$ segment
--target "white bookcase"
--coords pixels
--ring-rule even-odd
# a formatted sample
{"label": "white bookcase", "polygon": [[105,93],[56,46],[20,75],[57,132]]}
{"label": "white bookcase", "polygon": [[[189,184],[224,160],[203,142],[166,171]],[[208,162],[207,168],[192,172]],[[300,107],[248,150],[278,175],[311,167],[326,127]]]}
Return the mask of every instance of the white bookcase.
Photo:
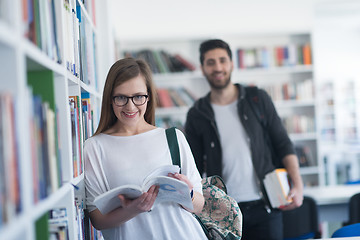
{"label": "white bookcase", "polygon": [[314,60],[316,63],[315,75],[314,77],[319,98],[317,102],[318,112],[318,129],[317,133],[320,141],[319,150],[319,158],[323,165],[326,173],[324,176],[324,184],[329,185],[345,184],[348,182],[355,182],[360,180],[360,150],[359,146],[360,138],[360,99],[358,93],[360,89],[360,71],[356,64],[360,59],[360,35],[358,29],[360,25],[360,18],[358,12],[360,5],[358,1],[325,1],[316,5],[315,12],[313,35],[314,51]]}
{"label": "white bookcase", "polygon": [[[76,174],[75,163],[82,164],[82,159],[73,157],[73,151],[81,152],[85,138],[83,121],[84,113],[80,107],[79,116],[79,132],[81,136],[75,150],[72,143],[72,128],[69,96],[77,96],[81,102],[87,94],[90,99],[90,106],[93,114],[92,123],[95,129],[99,119],[102,89],[108,67],[113,61],[113,39],[109,30],[108,1],[90,0],[32,0],[28,1],[12,0],[0,0],[0,169],[0,239],[20,239],[30,240],[37,239],[49,239],[48,233],[50,220],[46,219],[50,210],[61,209],[65,212],[60,219],[66,221],[69,239],[84,239],[81,221],[84,206],[76,207],[75,198],[80,203],[84,196],[83,173]],[[36,124],[42,115],[35,111],[36,105],[48,116],[42,123],[46,126]],[[37,91],[41,92],[43,105],[37,105],[34,99]],[[41,179],[49,171],[48,179]],[[41,131],[48,133],[40,136]],[[51,110],[47,110],[47,102]]]}
{"label": "white bookcase", "polygon": [[[219,37],[229,43],[233,52],[234,70],[232,76],[232,81],[248,85],[254,84],[268,91],[273,99],[279,115],[283,118],[291,138],[297,146],[302,146],[308,153],[309,158],[306,166],[301,167],[301,173],[306,185],[318,185],[322,183],[320,179],[323,173],[319,167],[318,156],[318,140],[316,132],[316,99],[313,80],[313,69],[311,53],[311,33],[275,33],[273,34],[264,34],[233,36],[223,36]],[[154,78],[158,87],[163,88],[185,87],[192,91],[198,98],[209,92],[209,87],[200,70],[199,55],[199,45],[205,39],[170,39],[158,41],[154,40],[146,42],[141,41],[135,42],[119,42],[120,55],[125,51],[135,51],[145,49],[164,50],[172,54],[180,54],[185,57],[196,66],[196,70],[192,72],[154,74]],[[184,123],[189,106],[185,107],[157,108],[157,118],[171,118],[177,121],[173,124]],[[310,48],[310,57],[305,64],[296,63],[299,55],[293,54],[299,47],[305,45]],[[288,55],[294,56],[290,58],[285,58],[282,62],[276,58],[276,51],[286,51],[281,49],[286,49]],[[263,50],[265,61],[258,57]],[[239,58],[239,49],[243,50],[243,58]],[[287,97],[284,92],[287,87]]]}

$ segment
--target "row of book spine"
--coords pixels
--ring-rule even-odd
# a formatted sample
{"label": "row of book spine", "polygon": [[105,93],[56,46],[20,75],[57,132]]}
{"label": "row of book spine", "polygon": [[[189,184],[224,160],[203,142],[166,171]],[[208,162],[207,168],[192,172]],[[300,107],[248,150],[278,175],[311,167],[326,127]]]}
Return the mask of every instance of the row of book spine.
{"label": "row of book spine", "polygon": [[[62,173],[62,150],[60,142],[60,134],[57,108],[55,102],[54,76],[52,71],[46,70],[41,71],[29,72],[27,74],[29,87],[25,95],[29,117],[28,127],[30,131],[30,152],[33,199],[34,203],[46,198],[57,190],[63,184]],[[22,207],[21,186],[19,180],[20,164],[18,158],[18,135],[16,125],[17,120],[16,113],[16,103],[9,93],[0,93],[0,100],[0,172],[0,225],[8,221],[21,212]],[[84,168],[83,164],[82,147],[83,142],[93,134],[93,125],[90,98],[88,94],[83,94],[83,96],[69,96],[70,108],[69,117],[71,117],[72,129],[72,142],[74,178],[82,173]]]}
{"label": "row of book spine", "polygon": [[[71,0],[63,0],[59,1],[51,0],[22,0],[23,8],[23,31],[25,36],[52,59],[60,64],[64,64],[71,73],[82,81],[97,88],[95,49],[95,36],[90,22],[83,16],[81,7],[77,1]],[[91,9],[91,14],[94,21],[95,15],[94,0],[89,1],[84,1],[87,8]],[[61,12],[66,13],[61,17]]]}
{"label": "row of book spine", "polygon": [[80,98],[77,96],[69,96],[69,102],[71,118],[71,131],[72,141],[73,173],[73,177],[76,177],[82,174],[84,168],[83,164],[82,145],[83,139],[83,135],[81,129],[81,117]]}
{"label": "row of book spine", "polygon": [[71,120],[72,144],[73,168],[73,177],[76,177],[82,174],[84,170],[83,155],[83,150],[82,146],[84,141],[88,138],[94,133],[93,116],[93,112],[89,93],[82,93],[80,99],[80,96],[69,96],[69,101]]}
{"label": "row of book spine", "polygon": [[27,72],[27,81],[29,86],[29,90],[27,102],[29,104],[28,109],[30,109],[30,119],[29,128],[31,131],[31,145],[32,173],[33,183],[34,203],[45,198],[58,189],[62,184],[62,179],[61,150],[59,124],[57,114],[58,114],[55,100],[54,75],[52,71],[45,70],[43,71]]}
{"label": "row of book spine", "polygon": [[262,46],[264,47],[241,48],[236,50],[237,63],[238,63],[237,67],[240,69],[259,68],[266,68],[286,66],[307,65],[312,65],[312,58],[311,47],[309,43],[301,45],[291,44],[283,46],[270,47]]}
{"label": "row of book spine", "polygon": [[321,139],[326,141],[348,143],[358,142],[360,138],[359,129],[359,110],[357,106],[358,100],[357,94],[359,86],[357,85],[355,80],[346,80],[337,84],[335,84],[333,80],[329,80],[322,83],[319,87],[319,92],[321,92],[319,103],[321,107],[319,111],[320,112],[319,116]]}
{"label": "row of book spine", "polygon": [[85,8],[87,12],[91,17],[94,24],[95,26],[96,24],[96,13],[95,0],[81,0],[81,1]]}
{"label": "row of book spine", "polygon": [[193,71],[196,69],[195,65],[185,58],[179,54],[171,54],[163,50],[155,50],[146,49],[138,51],[125,51],[124,54],[125,57],[129,57],[140,58],[144,60],[149,64],[151,69],[153,73],[169,73],[189,71]]}
{"label": "row of book spine", "polygon": [[184,87],[175,87],[171,88],[157,88],[158,101],[158,105],[160,108],[179,107],[189,107],[193,105],[197,98],[195,96],[190,90]]}
{"label": "row of book spine", "polygon": [[312,79],[306,79],[302,81],[292,82],[288,82],[281,84],[276,84],[265,86],[264,89],[271,96],[273,101],[294,100],[313,100],[314,98],[314,88]]}
{"label": "row of book spine", "polygon": [[22,3],[23,27],[24,35],[32,42],[48,55],[52,59],[60,63],[63,61],[63,57],[59,40],[61,41],[60,36],[62,36],[61,32],[58,30],[61,23],[61,19],[59,15],[54,13],[58,12],[55,8],[55,1],[39,0],[23,0]]}
{"label": "row of book spine", "polygon": [[184,130],[184,125],[183,121],[180,120],[169,116],[165,117],[161,117],[157,116],[155,119],[155,125],[158,127],[166,128],[175,127],[180,130]]}
{"label": "row of book spine", "polygon": [[85,207],[84,199],[80,197],[76,197],[75,200],[76,216],[76,220],[78,228],[78,239],[81,240],[99,240],[103,239],[101,232],[95,229],[90,220],[89,213],[89,212]]}
{"label": "row of book spine", "polygon": [[301,115],[294,115],[282,118],[282,120],[287,131],[289,133],[299,134],[304,133],[314,133],[315,131],[315,121],[313,116]]}
{"label": "row of book spine", "polygon": [[35,234],[37,240],[70,240],[69,231],[69,222],[66,208],[54,208],[44,213],[41,217],[36,220],[35,225]]}

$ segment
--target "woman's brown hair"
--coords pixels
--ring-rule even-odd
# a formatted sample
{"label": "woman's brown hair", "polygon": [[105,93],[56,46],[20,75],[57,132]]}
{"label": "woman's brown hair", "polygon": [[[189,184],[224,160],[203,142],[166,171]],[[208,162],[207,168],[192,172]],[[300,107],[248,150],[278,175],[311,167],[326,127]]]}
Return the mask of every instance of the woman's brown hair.
{"label": "woman's brown hair", "polygon": [[117,119],[113,111],[112,104],[113,90],[115,88],[123,83],[140,75],[144,77],[149,97],[148,99],[146,111],[144,115],[145,121],[150,124],[155,126],[155,111],[157,99],[156,91],[154,83],[153,83],[151,70],[146,62],[140,59],[129,58],[125,58],[115,62],[111,67],[108,73],[103,91],[101,113],[99,124],[97,129],[94,135],[104,132],[116,123]]}

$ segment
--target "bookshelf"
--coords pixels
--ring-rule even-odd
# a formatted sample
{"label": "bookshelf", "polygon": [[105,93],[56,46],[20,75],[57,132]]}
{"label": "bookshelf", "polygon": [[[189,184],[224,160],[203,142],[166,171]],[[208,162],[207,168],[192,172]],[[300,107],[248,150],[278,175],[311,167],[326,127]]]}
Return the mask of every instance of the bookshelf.
{"label": "bookshelf", "polygon": [[[84,210],[84,194],[82,156],[82,144],[98,124],[101,99],[101,93],[106,69],[113,60],[108,45],[104,43],[104,35],[111,38],[111,33],[107,32],[110,25],[107,21],[107,1],[86,0],[31,0],[27,1],[15,0],[1,0],[0,5],[0,160],[0,239],[48,239],[52,237],[64,239],[86,239],[95,239],[88,236],[98,234],[90,226]],[[69,100],[73,95],[78,102],[74,105],[70,105]]]}
{"label": "bookshelf", "polygon": [[360,151],[359,147],[360,137],[360,116],[359,107],[360,101],[358,93],[360,89],[359,80],[359,70],[354,63],[359,61],[360,57],[360,48],[359,43],[360,35],[357,29],[359,28],[359,19],[358,10],[354,12],[353,9],[359,9],[359,3],[354,1],[334,1],[316,4],[315,15],[313,41],[315,46],[314,51],[314,55],[316,63],[315,79],[317,84],[316,88],[319,96],[317,103],[318,109],[318,129],[317,134],[321,144],[319,146],[319,158],[323,166],[325,172],[323,181],[325,185],[338,185],[356,182],[360,181]]}
{"label": "bookshelf", "polygon": [[[279,114],[282,118],[289,133],[303,159],[301,173],[306,185],[320,185],[321,172],[318,161],[318,138],[316,132],[316,98],[313,77],[313,69],[311,52],[311,33],[275,33],[273,34],[263,34],[220,37],[229,43],[233,52],[234,70],[232,74],[232,81],[247,85],[254,84],[266,90],[272,98]],[[140,41],[134,42],[119,42],[120,55],[130,51],[139,51],[143,49],[150,49],[154,51],[164,50],[172,54],[179,54],[183,56],[195,66],[195,70],[175,73],[154,73],[155,82],[159,88],[188,88],[196,98],[205,95],[210,89],[200,70],[199,55],[198,47],[204,39],[177,39],[153,40],[145,43]],[[181,129],[185,121],[189,106],[176,106],[157,109],[157,115],[158,123],[166,127],[174,125]]]}

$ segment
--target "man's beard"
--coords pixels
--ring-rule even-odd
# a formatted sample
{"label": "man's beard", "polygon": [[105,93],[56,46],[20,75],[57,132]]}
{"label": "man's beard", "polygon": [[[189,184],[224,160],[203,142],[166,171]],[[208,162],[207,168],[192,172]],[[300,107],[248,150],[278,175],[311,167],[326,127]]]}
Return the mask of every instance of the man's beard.
{"label": "man's beard", "polygon": [[214,83],[212,80],[211,81],[207,75],[206,78],[208,82],[212,89],[219,90],[221,90],[227,87],[231,82],[231,76],[228,77],[225,81],[226,82],[221,82],[220,84]]}

